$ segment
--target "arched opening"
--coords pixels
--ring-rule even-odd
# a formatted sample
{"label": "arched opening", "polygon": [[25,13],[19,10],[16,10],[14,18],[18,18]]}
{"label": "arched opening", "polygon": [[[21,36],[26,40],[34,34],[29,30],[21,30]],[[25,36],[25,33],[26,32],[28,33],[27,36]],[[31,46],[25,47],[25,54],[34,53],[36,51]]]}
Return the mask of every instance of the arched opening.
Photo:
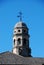
{"label": "arched opening", "polygon": [[26,46],[26,39],[24,37],[23,42],[23,46]]}
{"label": "arched opening", "polygon": [[21,44],[21,40],[22,39],[18,38],[18,44]]}
{"label": "arched opening", "polygon": [[14,40],[14,46],[15,44],[15,38]]}
{"label": "arched opening", "polygon": [[17,31],[20,32],[20,30]]}
{"label": "arched opening", "polygon": [[31,48],[28,49],[29,56],[31,56]]}
{"label": "arched opening", "polygon": [[23,54],[22,53],[22,48],[19,48],[19,55]]}
{"label": "arched opening", "polygon": [[26,32],[25,28],[24,30],[23,30],[25,34]]}

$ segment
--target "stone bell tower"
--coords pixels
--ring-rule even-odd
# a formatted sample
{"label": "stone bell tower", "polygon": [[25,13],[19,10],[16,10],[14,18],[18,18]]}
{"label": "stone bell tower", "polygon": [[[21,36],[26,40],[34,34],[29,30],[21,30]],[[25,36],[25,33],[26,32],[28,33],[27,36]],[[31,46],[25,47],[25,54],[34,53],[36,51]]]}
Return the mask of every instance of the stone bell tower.
{"label": "stone bell tower", "polygon": [[20,16],[20,21],[16,24],[14,28],[13,39],[13,53],[18,54],[16,55],[21,55],[25,57],[31,57],[31,47],[30,49],[29,45],[30,47],[29,42],[30,35],[28,33],[28,29],[27,25],[23,22],[22,23],[21,12],[20,14],[19,18]]}

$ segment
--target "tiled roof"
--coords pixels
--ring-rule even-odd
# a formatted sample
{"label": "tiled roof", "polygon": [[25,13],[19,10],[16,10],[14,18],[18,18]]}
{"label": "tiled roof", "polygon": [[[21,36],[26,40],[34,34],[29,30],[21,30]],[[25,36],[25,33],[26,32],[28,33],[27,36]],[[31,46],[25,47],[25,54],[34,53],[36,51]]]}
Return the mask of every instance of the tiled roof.
{"label": "tiled roof", "polygon": [[44,58],[37,58],[29,57],[25,57],[11,53],[12,52],[3,52],[5,53],[0,53],[0,64],[23,64],[36,65],[40,65],[44,64]]}

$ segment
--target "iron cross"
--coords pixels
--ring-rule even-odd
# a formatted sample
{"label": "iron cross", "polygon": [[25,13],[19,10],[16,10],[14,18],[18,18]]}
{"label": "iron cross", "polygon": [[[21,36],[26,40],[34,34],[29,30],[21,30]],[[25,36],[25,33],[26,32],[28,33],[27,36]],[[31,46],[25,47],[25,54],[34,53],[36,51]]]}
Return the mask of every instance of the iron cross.
{"label": "iron cross", "polygon": [[19,12],[19,14],[20,15],[16,16],[20,18],[20,21],[22,21],[22,12]]}

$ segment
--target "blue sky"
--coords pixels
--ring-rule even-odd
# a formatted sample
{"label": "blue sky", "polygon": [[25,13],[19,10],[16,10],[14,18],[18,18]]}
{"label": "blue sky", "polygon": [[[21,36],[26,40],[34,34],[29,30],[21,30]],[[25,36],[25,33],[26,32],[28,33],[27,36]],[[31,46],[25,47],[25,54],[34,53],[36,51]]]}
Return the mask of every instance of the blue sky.
{"label": "blue sky", "polygon": [[17,18],[17,16],[19,13],[17,12],[22,11],[23,15],[23,22],[26,23],[29,29],[30,39],[30,46],[32,50],[32,56],[35,57],[44,57],[44,0],[0,0],[0,53],[7,51],[11,51],[13,46],[13,40],[12,42],[13,34],[13,30],[16,23],[19,22],[19,18]]}

